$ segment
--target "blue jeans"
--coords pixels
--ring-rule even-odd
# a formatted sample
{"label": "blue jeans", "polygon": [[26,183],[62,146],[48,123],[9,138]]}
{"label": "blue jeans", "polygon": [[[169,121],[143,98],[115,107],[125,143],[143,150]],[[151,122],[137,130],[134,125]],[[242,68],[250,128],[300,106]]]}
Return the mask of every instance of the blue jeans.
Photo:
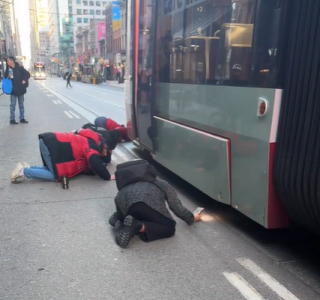
{"label": "blue jeans", "polygon": [[20,114],[20,120],[25,118],[24,115],[24,95],[17,96],[13,95],[11,95],[10,100],[11,101],[10,108],[10,120],[15,120],[15,111],[17,99],[18,99],[19,108]]}
{"label": "blue jeans", "polygon": [[48,167],[40,166],[32,166],[29,168],[25,168],[24,170],[24,174],[27,178],[34,179],[38,179],[48,181],[55,181],[55,176],[52,164],[50,153],[47,147],[44,143],[42,139],[40,139],[39,142],[40,147],[40,151],[45,162],[47,166]]}

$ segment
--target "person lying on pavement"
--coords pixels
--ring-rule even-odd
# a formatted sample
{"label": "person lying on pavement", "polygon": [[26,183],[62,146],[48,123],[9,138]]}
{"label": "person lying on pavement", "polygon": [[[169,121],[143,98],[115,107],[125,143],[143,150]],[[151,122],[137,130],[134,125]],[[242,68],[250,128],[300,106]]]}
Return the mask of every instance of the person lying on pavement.
{"label": "person lying on pavement", "polygon": [[67,133],[50,132],[39,134],[39,140],[40,152],[43,163],[43,166],[31,166],[26,163],[18,163],[13,170],[10,177],[12,183],[20,183],[28,179],[36,179],[50,181],[61,181],[61,177],[65,176],[71,178],[77,175],[82,174],[89,175],[96,174],[101,178],[105,180],[114,180],[115,176],[110,174],[105,165],[111,161],[111,153],[107,151],[109,150],[104,138],[99,134],[88,129],[78,130],[77,134],[71,132]]}

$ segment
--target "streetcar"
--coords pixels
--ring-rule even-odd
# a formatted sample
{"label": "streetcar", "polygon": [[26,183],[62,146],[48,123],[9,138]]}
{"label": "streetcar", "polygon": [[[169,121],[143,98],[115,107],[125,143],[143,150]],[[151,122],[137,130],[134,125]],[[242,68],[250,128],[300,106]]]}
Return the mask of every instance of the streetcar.
{"label": "streetcar", "polygon": [[46,79],[46,77],[45,64],[41,62],[35,62],[33,66],[33,77],[35,80],[40,79]]}
{"label": "streetcar", "polygon": [[294,0],[128,0],[127,35],[127,57],[125,81],[125,102],[129,136],[135,145],[149,152],[156,161],[215,200],[230,206],[268,229],[290,227],[292,221],[319,233],[320,223],[320,54],[320,29],[318,22],[320,11],[319,0],[298,1]]}

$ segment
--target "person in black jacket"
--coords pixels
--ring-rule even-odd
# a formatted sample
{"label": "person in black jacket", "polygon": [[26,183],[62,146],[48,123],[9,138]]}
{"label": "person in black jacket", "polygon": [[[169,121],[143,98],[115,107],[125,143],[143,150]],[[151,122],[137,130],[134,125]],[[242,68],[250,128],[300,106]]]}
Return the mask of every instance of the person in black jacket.
{"label": "person in black jacket", "polygon": [[[127,247],[131,239],[135,235],[139,235],[144,242],[148,242],[173,236],[175,232],[176,223],[167,207],[167,204],[171,211],[178,217],[190,225],[201,220],[202,213],[193,213],[183,206],[173,187],[163,180],[156,178],[152,180],[143,177],[143,180],[134,183],[130,182],[122,188],[121,187],[115,198],[116,211],[109,219],[109,224],[114,227],[116,244],[123,248]],[[135,173],[132,167],[127,174],[122,174],[128,179],[130,173]]]}
{"label": "person in black jacket", "polygon": [[6,59],[7,64],[7,68],[5,72],[5,78],[11,78],[12,82],[12,86],[10,110],[10,124],[18,124],[15,119],[15,110],[17,99],[18,99],[19,108],[20,112],[20,122],[25,124],[29,122],[25,119],[24,112],[24,95],[27,91],[28,84],[28,80],[30,77],[30,73],[21,66],[16,62],[14,57],[11,56]]}
{"label": "person in black jacket", "polygon": [[66,86],[68,89],[68,84],[72,89],[71,83],[70,85],[71,76],[72,78],[72,74],[70,71],[66,77],[67,82]]}

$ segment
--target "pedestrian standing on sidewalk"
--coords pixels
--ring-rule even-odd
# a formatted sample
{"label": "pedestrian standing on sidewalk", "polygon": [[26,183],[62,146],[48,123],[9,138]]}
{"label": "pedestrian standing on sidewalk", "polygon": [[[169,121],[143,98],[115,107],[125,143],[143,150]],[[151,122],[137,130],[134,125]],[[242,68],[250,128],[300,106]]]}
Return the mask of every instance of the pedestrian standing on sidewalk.
{"label": "pedestrian standing on sidewalk", "polygon": [[30,77],[30,73],[21,66],[16,62],[14,57],[11,56],[6,59],[7,64],[7,68],[4,77],[12,79],[12,90],[10,98],[11,103],[10,106],[10,123],[15,125],[19,123],[15,119],[15,113],[16,103],[18,99],[20,115],[20,122],[25,124],[29,122],[25,119],[24,98],[24,94],[26,94],[28,85],[28,80]]}
{"label": "pedestrian standing on sidewalk", "polygon": [[20,183],[27,179],[36,179],[48,181],[60,181],[63,176],[70,178],[80,174],[87,175],[92,175],[96,174],[101,178],[105,180],[114,180],[114,175],[111,176],[105,164],[111,162],[111,154],[108,150],[107,145],[101,135],[88,129],[82,129],[76,133],[61,133],[53,132],[43,133],[39,135],[40,152],[43,162],[43,166],[31,166],[26,163],[18,163],[15,167],[11,174],[11,183]]}
{"label": "pedestrian standing on sidewalk", "polygon": [[66,88],[67,87],[68,89],[68,84],[72,89],[71,83],[70,85],[71,76],[72,78],[72,74],[73,73],[69,72],[66,78],[67,82]]}

